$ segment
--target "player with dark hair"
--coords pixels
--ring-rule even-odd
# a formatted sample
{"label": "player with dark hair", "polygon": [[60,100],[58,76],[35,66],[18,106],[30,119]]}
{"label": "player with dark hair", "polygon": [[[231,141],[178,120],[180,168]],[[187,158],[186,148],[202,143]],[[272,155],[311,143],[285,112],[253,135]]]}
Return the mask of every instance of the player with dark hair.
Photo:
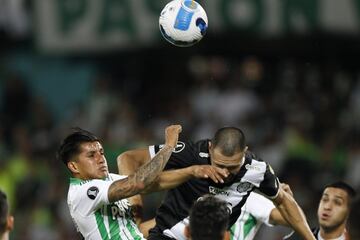
{"label": "player with dark hair", "polygon": [[5,193],[4,192],[0,190],[0,240],[8,240],[9,238],[9,233],[13,228],[14,220],[13,216],[10,215],[9,210],[9,206],[7,201],[7,197]]}
{"label": "player with dark hair", "polygon": [[227,228],[229,222],[230,212],[227,202],[221,200],[211,195],[206,195],[195,202],[190,211],[189,224],[185,229],[185,234],[188,239],[195,240],[226,240],[230,239],[230,235]]}
{"label": "player with dark hair", "polygon": [[[171,188],[175,184],[179,184],[193,177],[205,178],[210,178],[215,181],[219,181],[228,174],[222,169],[214,167],[195,166],[166,172],[162,171],[171,154],[177,142],[178,136],[181,131],[181,126],[177,125],[166,127],[165,134],[166,140],[162,150],[152,157],[152,160],[148,162],[132,174],[125,176],[109,173],[106,159],[104,155],[104,150],[98,138],[91,133],[81,129],[77,129],[76,131],[65,138],[58,151],[58,158],[64,162],[72,174],[68,195],[68,203],[70,212],[79,232],[82,234],[85,239],[129,239],[144,239],[133,219],[132,210],[127,198],[139,193],[147,193],[153,191],[158,191]],[[176,176],[176,182],[171,180],[172,176]]]}
{"label": "player with dark hair", "polygon": [[[319,226],[312,229],[314,236],[319,240],[349,240],[350,238],[346,228],[348,219],[351,211],[352,204],[356,194],[355,190],[351,186],[346,183],[342,181],[338,181],[325,186],[319,204],[317,214]],[[284,239],[301,239],[295,234],[289,237]]]}
{"label": "player with dark hair", "polygon": [[[156,219],[156,226],[150,230],[149,240],[159,240],[180,239],[184,238],[183,234],[190,208],[194,202],[200,197],[206,194],[212,194],[219,198],[228,202],[231,207],[232,214],[231,214],[228,228],[235,223],[242,211],[242,207],[253,190],[257,190],[272,200],[281,214],[291,227],[295,229],[305,239],[314,239],[310,229],[300,208],[290,194],[281,189],[279,181],[269,164],[257,158],[253,153],[249,152],[246,143],[244,134],[240,129],[233,127],[226,127],[218,130],[215,134],[213,140],[201,140],[195,143],[190,141],[178,142],[178,143],[165,168],[167,170],[185,168],[194,165],[211,165],[228,170],[229,174],[222,182],[215,182],[210,179],[192,179],[168,191],[162,204],[157,212]],[[151,146],[147,149],[139,149],[127,151],[118,157],[118,163],[119,171],[125,174],[130,174],[140,167],[148,162],[155,154],[161,150],[162,145]],[[138,197],[136,204],[142,205]]]}
{"label": "player with dark hair", "polygon": [[348,239],[348,235],[346,229],[347,220],[350,214],[353,200],[356,194],[355,190],[351,186],[344,182],[340,181],[328,185],[325,187],[319,204],[318,213],[319,228],[313,230],[314,234],[318,239]]}
{"label": "player with dark hair", "polygon": [[64,162],[72,174],[68,195],[68,204],[71,215],[78,229],[85,239],[144,239],[142,235],[133,221],[130,210],[130,206],[126,198],[144,191],[156,178],[163,169],[176,145],[181,128],[179,125],[173,125],[166,128],[165,133],[165,146],[149,162],[141,167],[134,173],[126,177],[109,173],[106,159],[104,155],[104,150],[98,138],[89,132],[79,129],[65,138],[58,151],[58,158]]}

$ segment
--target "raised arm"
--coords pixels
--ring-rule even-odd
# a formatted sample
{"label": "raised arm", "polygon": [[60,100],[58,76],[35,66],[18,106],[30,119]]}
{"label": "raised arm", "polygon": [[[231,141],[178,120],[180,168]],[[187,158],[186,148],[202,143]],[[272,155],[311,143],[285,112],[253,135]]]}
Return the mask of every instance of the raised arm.
{"label": "raised arm", "polygon": [[304,239],[309,240],[315,240],[315,238],[312,233],[308,224],[306,218],[301,209],[296,202],[292,196],[286,192],[281,188],[279,188],[279,192],[277,196],[273,201],[279,211],[283,217],[290,225],[293,229],[301,235]]}
{"label": "raised arm", "polygon": [[[117,158],[117,162],[119,174],[128,176],[132,174],[143,165],[151,160],[150,154],[148,148],[142,149],[129,150],[121,154]],[[143,221],[143,200],[141,195],[137,194],[129,198],[129,200],[132,206],[132,211],[134,218],[135,222],[140,226]]]}
{"label": "raised arm", "polygon": [[165,166],[171,155],[172,151],[176,145],[178,138],[178,136],[181,131],[181,125],[173,125],[166,128],[165,133],[165,144],[163,148],[156,154],[152,160],[141,166],[132,174],[130,174],[127,178],[120,180],[116,181],[109,186],[108,197],[110,202],[116,201],[120,199],[127,198],[137,194],[141,192],[153,182]]}
{"label": "raised arm", "polygon": [[[286,226],[290,226],[290,225],[284,218],[281,214],[279,210],[277,208],[273,208],[271,212],[269,218],[269,223],[273,225],[279,225]],[[289,194],[293,197],[293,193],[289,185],[285,183],[281,183],[281,187],[285,192]],[[302,211],[301,208],[300,210]]]}

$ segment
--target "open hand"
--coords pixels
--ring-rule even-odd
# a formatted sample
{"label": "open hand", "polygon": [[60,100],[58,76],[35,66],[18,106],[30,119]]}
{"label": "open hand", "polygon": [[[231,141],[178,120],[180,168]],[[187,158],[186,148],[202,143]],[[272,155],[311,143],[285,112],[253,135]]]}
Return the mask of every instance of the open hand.
{"label": "open hand", "polygon": [[195,178],[208,178],[212,179],[215,183],[219,183],[218,182],[222,183],[224,182],[223,179],[227,177],[229,174],[228,170],[226,169],[221,168],[209,165],[195,165],[191,167],[192,169],[192,173]]}

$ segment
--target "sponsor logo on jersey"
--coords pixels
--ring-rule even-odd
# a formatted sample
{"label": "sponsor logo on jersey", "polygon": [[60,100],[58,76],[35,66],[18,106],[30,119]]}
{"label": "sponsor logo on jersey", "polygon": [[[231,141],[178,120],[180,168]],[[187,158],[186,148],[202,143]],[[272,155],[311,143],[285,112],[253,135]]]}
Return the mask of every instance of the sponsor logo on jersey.
{"label": "sponsor logo on jersey", "polygon": [[246,164],[245,167],[247,170],[253,170],[260,171],[261,169],[259,167],[248,164]]}
{"label": "sponsor logo on jersey", "polygon": [[209,153],[201,152],[199,152],[199,156],[203,158],[208,158],[209,157]]}
{"label": "sponsor logo on jersey", "polygon": [[[176,146],[174,150],[171,152],[176,153],[178,153],[182,151],[185,147],[185,143],[180,141],[178,141]],[[164,144],[160,144],[162,145],[159,145],[159,149],[162,149],[164,146]]]}
{"label": "sponsor logo on jersey", "polygon": [[185,147],[185,143],[180,141],[179,140],[174,150],[173,151],[174,153],[178,153],[182,151]]}
{"label": "sponsor logo on jersey", "polygon": [[128,200],[127,199],[123,199],[123,200],[118,201],[112,204],[111,207],[111,212],[113,219],[115,219],[119,217],[122,217],[131,216],[130,211],[130,204]]}
{"label": "sponsor logo on jersey", "polygon": [[248,182],[241,182],[237,187],[237,191],[241,193],[244,192],[246,192],[252,189],[252,184]]}
{"label": "sponsor logo on jersey", "polygon": [[98,192],[99,194],[99,189],[97,187],[94,186],[90,187],[87,191],[87,196],[92,200],[94,200],[97,196]]}
{"label": "sponsor logo on jersey", "polygon": [[229,192],[222,189],[217,188],[212,186],[209,186],[209,193],[216,195],[224,195],[229,196],[230,194]]}

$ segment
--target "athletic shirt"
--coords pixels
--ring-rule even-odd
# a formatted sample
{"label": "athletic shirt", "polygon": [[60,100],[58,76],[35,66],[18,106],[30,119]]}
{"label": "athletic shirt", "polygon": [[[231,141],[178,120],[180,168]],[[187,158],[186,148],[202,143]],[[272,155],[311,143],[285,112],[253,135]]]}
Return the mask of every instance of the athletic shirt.
{"label": "athletic shirt", "polygon": [[115,181],[127,177],[114,174],[109,174],[108,178],[104,179],[83,180],[75,178],[70,178],[70,183],[67,201],[71,216],[78,230],[85,239],[94,240],[141,240],[145,239],[138,229],[132,218],[130,203],[127,199],[122,199],[113,203],[110,203],[108,197],[108,190],[111,184]]}
{"label": "athletic shirt", "polygon": [[[160,239],[164,235],[168,237],[176,239],[176,234],[179,230],[177,229],[187,217],[190,209],[194,202],[200,197],[206,194],[212,194],[221,199],[227,202],[231,211],[229,227],[234,224],[241,213],[241,209],[249,195],[255,189],[261,192],[271,198],[276,198],[279,188],[279,182],[270,166],[265,162],[257,158],[252,152],[247,152],[245,156],[245,160],[243,165],[230,184],[217,184],[209,179],[191,179],[177,187],[168,191],[162,203],[157,212],[156,218],[156,226],[150,232],[149,239]],[[208,148],[209,140],[202,140],[195,143],[191,142],[178,142],[177,146],[174,150],[165,168],[167,170],[174,169],[178,169],[195,165],[211,165]],[[149,147],[149,151],[152,158],[161,149],[163,145],[155,145]]]}
{"label": "athletic shirt", "polygon": [[269,223],[270,213],[276,207],[270,200],[259,194],[252,191],[242,209],[242,211],[240,216],[230,230],[231,237],[229,238],[232,240],[252,240],[262,225],[265,224],[269,226],[274,226]]}
{"label": "athletic shirt", "polygon": [[[312,228],[311,230],[314,236],[317,240],[350,240],[350,237],[345,228],[345,230],[342,235],[336,238],[332,239],[323,239],[321,236],[320,232],[320,228],[318,227],[314,227],[316,228]],[[294,231],[291,232],[291,233],[283,238],[285,240],[295,240],[302,239],[299,235],[299,234]]]}

